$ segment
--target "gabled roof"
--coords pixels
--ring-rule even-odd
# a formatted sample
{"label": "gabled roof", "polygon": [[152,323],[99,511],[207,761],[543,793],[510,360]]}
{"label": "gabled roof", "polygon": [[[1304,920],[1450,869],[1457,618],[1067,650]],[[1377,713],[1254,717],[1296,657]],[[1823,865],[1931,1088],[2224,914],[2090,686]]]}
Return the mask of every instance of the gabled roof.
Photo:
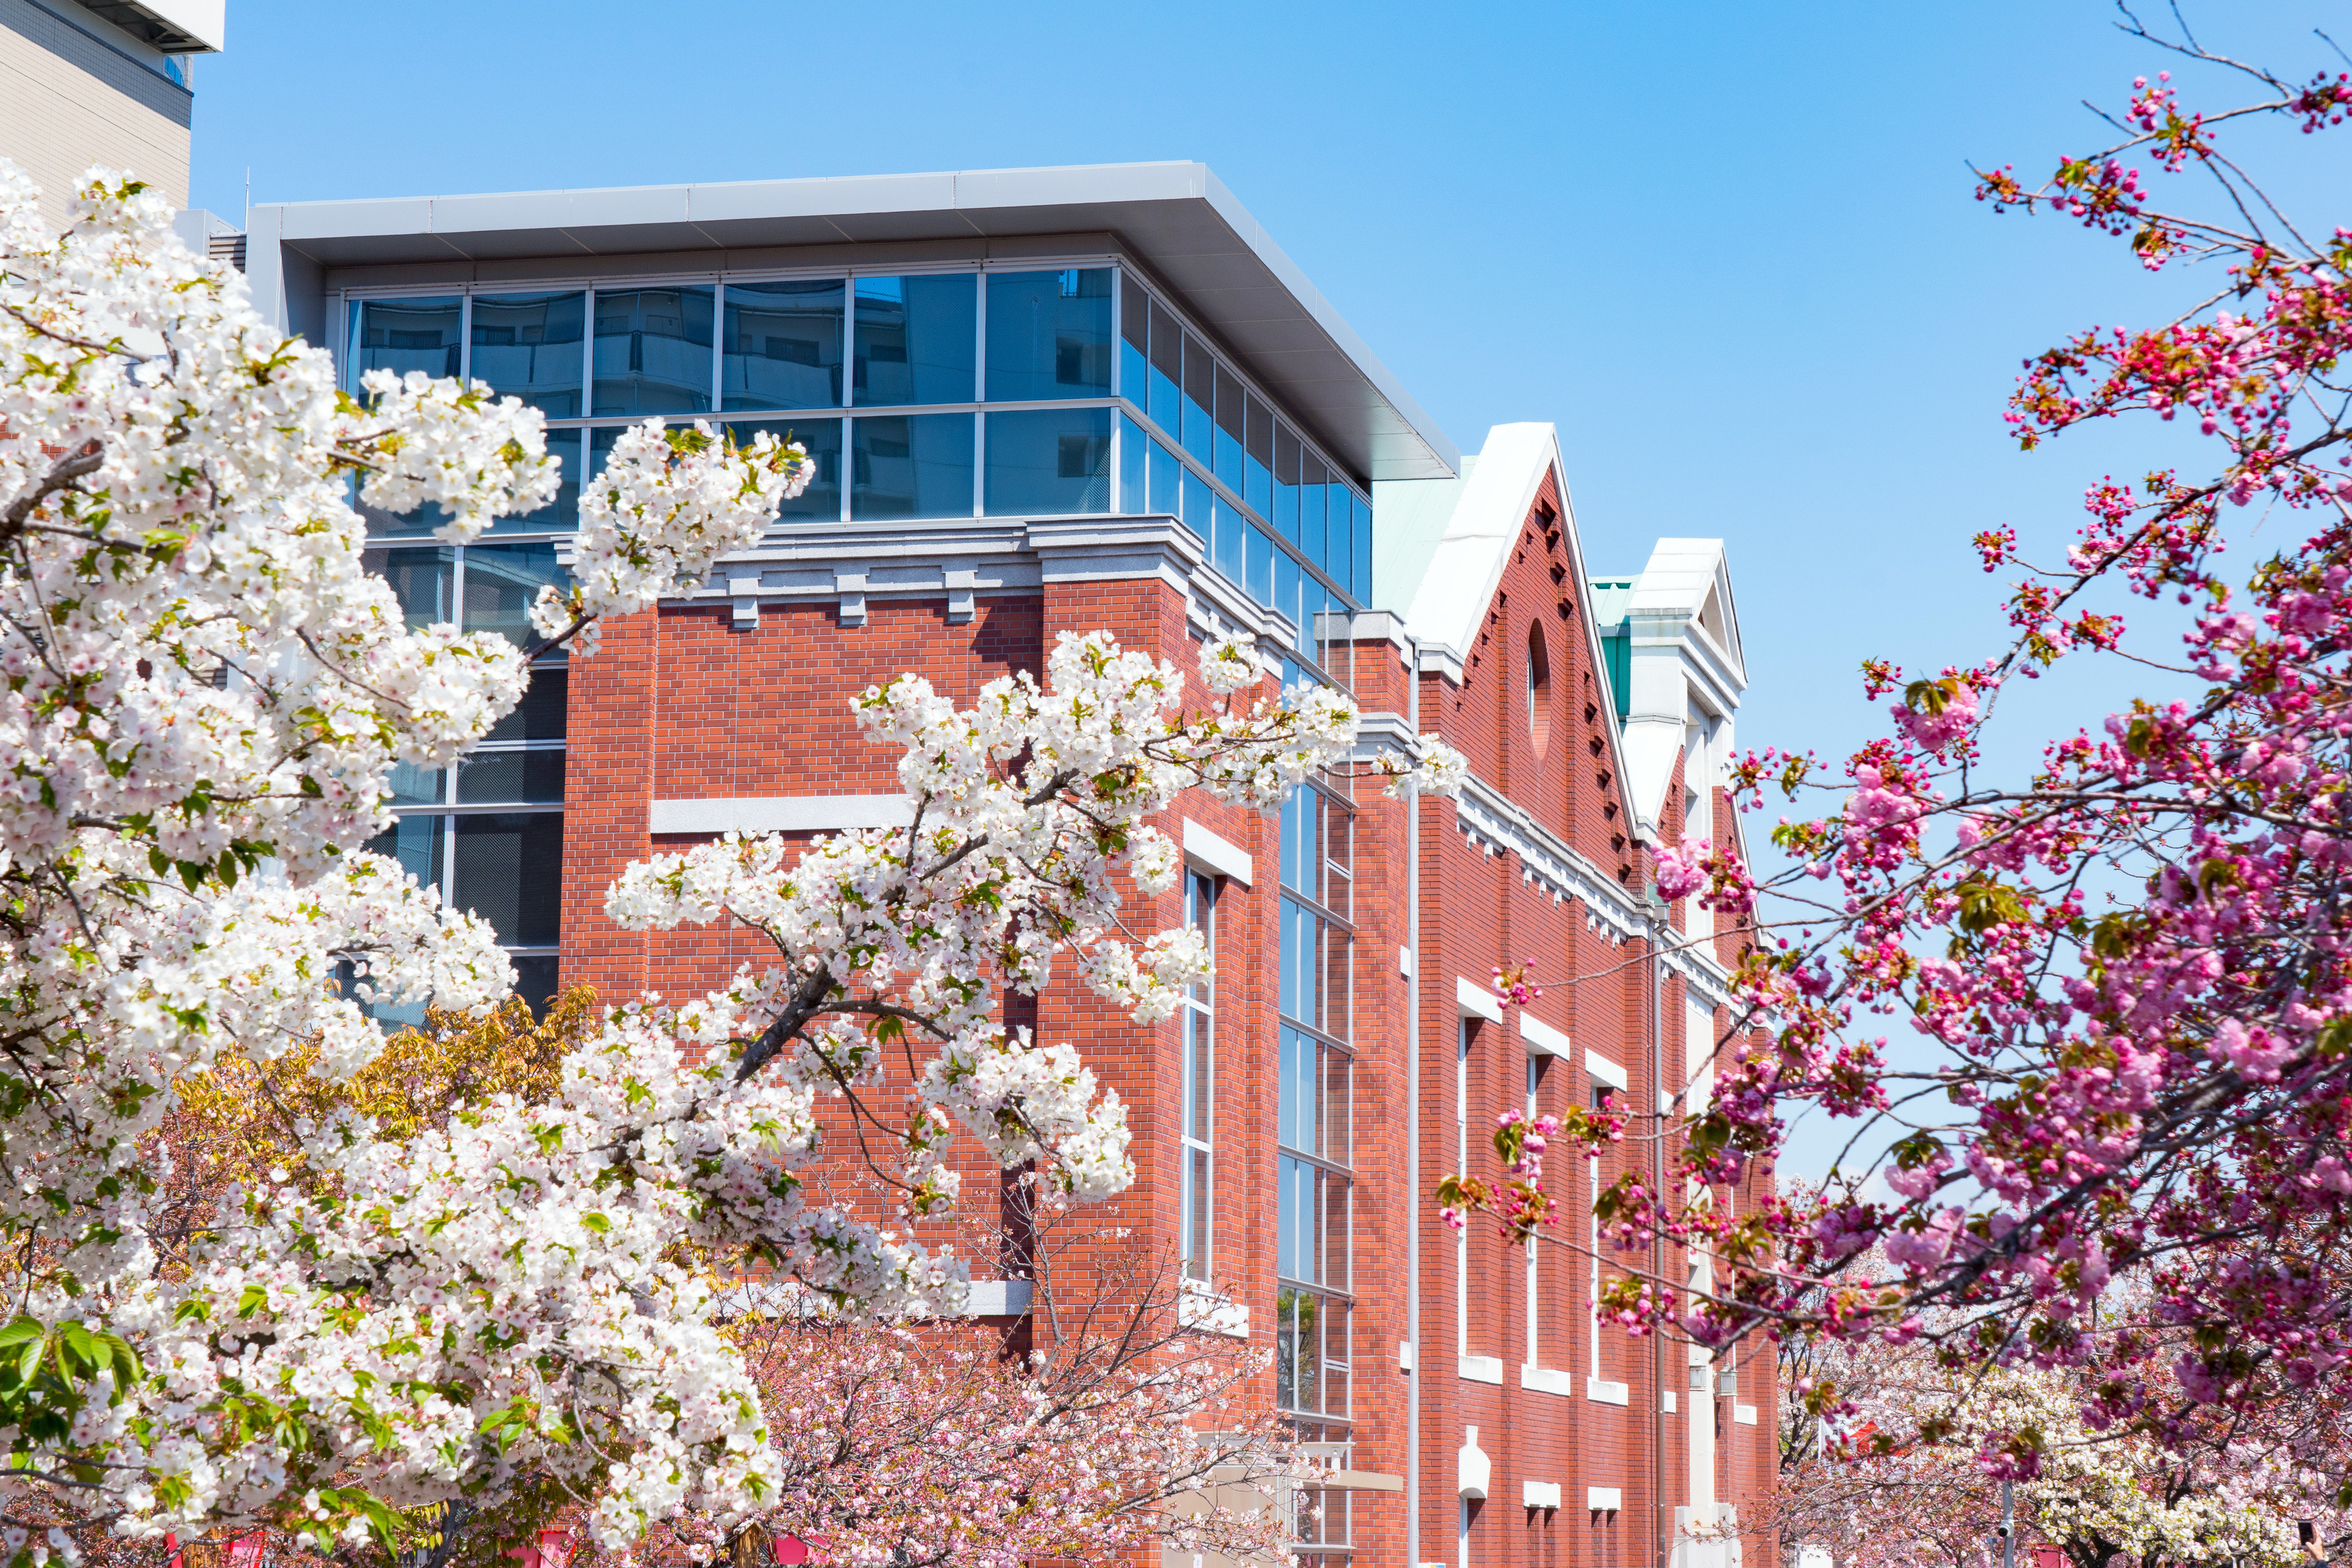
{"label": "gabled roof", "polygon": [[1735,714],[1746,683],[1736,609],[1724,545],[1720,539],[1669,538],[1658,539],[1647,564],[1623,592],[1620,622],[1612,633],[1625,644],[1613,668],[1625,674],[1626,689],[1619,694],[1628,768],[1628,791],[1639,828],[1654,838],[1677,758],[1695,720],[1718,725]]}

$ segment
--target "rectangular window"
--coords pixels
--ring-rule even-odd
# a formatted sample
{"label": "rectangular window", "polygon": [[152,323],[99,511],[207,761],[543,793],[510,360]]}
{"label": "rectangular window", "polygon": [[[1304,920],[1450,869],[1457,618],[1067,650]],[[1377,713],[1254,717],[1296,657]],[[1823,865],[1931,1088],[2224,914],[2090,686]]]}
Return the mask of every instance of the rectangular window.
{"label": "rectangular window", "polygon": [[721,406],[725,411],[837,407],[842,403],[846,284],[837,279],[728,283],[725,293]]}
{"label": "rectangular window", "polygon": [[772,433],[781,440],[800,443],[807,452],[813,471],[802,494],[782,503],[778,520],[784,522],[838,521],[841,516],[843,450],[842,420],[835,418],[731,422],[728,428],[739,444],[749,444],[761,431]]}
{"label": "rectangular window", "polygon": [[457,548],[434,545],[422,548],[367,550],[362,555],[363,568],[383,577],[390,586],[403,612],[406,626],[413,630],[431,625],[450,623],[455,621],[454,601]]}
{"label": "rectangular window", "polygon": [[1151,510],[1149,498],[1149,471],[1151,443],[1133,419],[1122,411],[1118,421],[1118,495],[1116,510],[1128,515],[1144,515]]}
{"label": "rectangular window", "polygon": [[1286,424],[1276,423],[1274,434],[1274,510],[1271,519],[1278,534],[1294,546],[1299,542],[1299,486],[1302,452],[1298,439]]}
{"label": "rectangular window", "polygon": [[998,402],[1107,396],[1111,391],[1112,360],[1111,328],[1113,272],[1108,268],[1074,268],[1047,272],[988,274],[986,398]]}
{"label": "rectangular window", "polygon": [[1372,602],[1372,549],[1373,523],[1371,507],[1360,500],[1354,510],[1354,532],[1352,578],[1349,587],[1359,605],[1370,607]]}
{"label": "rectangular window", "polygon": [[1276,551],[1268,535],[1254,523],[1245,526],[1246,588],[1250,594],[1261,603],[1272,604],[1274,592],[1273,559]]}
{"label": "rectangular window", "polygon": [[857,520],[910,517],[967,517],[972,515],[974,416],[968,413],[914,416],[870,416],[852,420],[851,516]]}
{"label": "rectangular window", "polygon": [[1120,345],[1118,359],[1118,393],[1148,414],[1150,409],[1149,359],[1150,305],[1149,296],[1131,276],[1121,273]]}
{"label": "rectangular window", "polygon": [[1304,784],[1294,790],[1284,808],[1278,910],[1281,946],[1277,1081],[1276,1357],[1278,1400],[1302,1441],[1349,1441],[1351,1393],[1352,1190],[1353,1055],[1347,1046],[1347,931],[1303,901],[1332,884],[1329,846],[1348,842],[1330,827],[1345,819],[1344,806]]}
{"label": "rectangular window", "polygon": [[1232,371],[1220,362],[1214,371],[1215,400],[1213,474],[1237,495],[1244,489],[1243,446],[1245,415],[1245,400],[1241,382]]}
{"label": "rectangular window", "polygon": [[1327,577],[1345,589],[1353,580],[1354,507],[1357,503],[1352,492],[1335,480],[1328,491],[1328,514],[1326,554],[1322,562]]}
{"label": "rectangular window", "polygon": [[586,411],[583,397],[585,294],[580,290],[561,292],[474,296],[471,301],[473,346],[469,367],[470,378],[487,382],[499,394],[516,396],[554,419],[578,418]]}
{"label": "rectangular window", "polygon": [[358,396],[361,378],[367,371],[383,369],[404,377],[414,370],[433,378],[457,377],[462,373],[462,299],[456,297],[362,301],[351,307],[351,346],[345,360],[347,389]]}
{"label": "rectangular window", "polygon": [[1110,512],[1110,409],[1097,407],[991,413],[987,417],[985,508],[990,517]]}
{"label": "rectangular window", "polygon": [[1209,497],[1211,521],[1209,531],[1213,562],[1219,571],[1234,583],[1246,587],[1246,547],[1244,527],[1240,512],[1202,482],[1201,488]]}
{"label": "rectangular window", "polygon": [[1150,511],[1181,519],[1185,503],[1181,486],[1182,465],[1176,454],[1155,439],[1150,444],[1149,465]]}
{"label": "rectangular window", "polygon": [[863,406],[976,401],[977,277],[972,273],[856,279],[852,401]]}
{"label": "rectangular window", "polygon": [[1150,304],[1150,394],[1145,412],[1159,428],[1172,436],[1180,434],[1181,396],[1180,388],[1183,371],[1183,334],[1173,315],[1155,300]]}
{"label": "rectangular window", "polygon": [[1271,481],[1274,421],[1270,408],[1263,400],[1251,393],[1247,399],[1245,421],[1244,481],[1241,487],[1244,501],[1263,517],[1271,520],[1273,516]]}
{"label": "rectangular window", "polygon": [[1214,402],[1217,365],[1204,343],[1188,333],[1183,338],[1181,429],[1178,432],[1181,445],[1204,468],[1213,468],[1214,428],[1211,413]]}
{"label": "rectangular window", "polygon": [[1323,566],[1327,552],[1326,491],[1329,476],[1324,464],[1310,452],[1302,451],[1298,533],[1296,540],[1307,560],[1319,568]]}
{"label": "rectangular window", "polygon": [[599,289],[594,296],[593,413],[601,418],[704,413],[711,410],[714,290],[709,284],[627,290]]}
{"label": "rectangular window", "polygon": [[[1208,1283],[1213,1264],[1214,1144],[1214,997],[1213,980],[1192,988],[1180,1010],[1182,1042],[1180,1173],[1180,1255],[1184,1278]],[[1203,933],[1213,965],[1216,937],[1214,909],[1218,884],[1210,877],[1188,872],[1185,883],[1185,922]]]}
{"label": "rectangular window", "polygon": [[1183,467],[1181,472],[1180,486],[1181,497],[1180,513],[1182,521],[1198,536],[1206,549],[1213,546],[1214,527],[1212,500],[1213,493],[1207,482],[1190,467]]}
{"label": "rectangular window", "polygon": [[462,593],[464,630],[492,630],[527,649],[539,639],[527,616],[542,586],[562,587],[569,574],[558,562],[558,543],[551,542],[480,545],[467,548]]}

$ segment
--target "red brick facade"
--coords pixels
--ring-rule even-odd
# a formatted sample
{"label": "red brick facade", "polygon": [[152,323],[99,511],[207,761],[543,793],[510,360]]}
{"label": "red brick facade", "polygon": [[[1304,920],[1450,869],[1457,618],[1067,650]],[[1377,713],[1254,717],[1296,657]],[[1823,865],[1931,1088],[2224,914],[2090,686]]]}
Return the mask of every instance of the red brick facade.
{"label": "red brick facade", "polygon": [[[1688,1497],[1689,1379],[1683,1348],[1592,1329],[1587,1255],[1548,1246],[1536,1263],[1532,1328],[1527,1261],[1475,1224],[1465,1239],[1466,1275],[1428,1196],[1457,1158],[1457,1113],[1466,1122],[1477,1169],[1495,1113],[1525,1101],[1528,1059],[1517,1021],[1463,1017],[1456,978],[1482,985],[1496,963],[1524,962],[1548,987],[1529,1015],[1573,1041],[1574,1055],[1541,1059],[1538,1106],[1580,1103],[1593,1091],[1584,1051],[1622,1066],[1637,1110],[1689,1082],[1683,1032],[1687,981],[1624,934],[1629,900],[1568,897],[1442,800],[1412,810],[1365,783],[1356,789],[1352,1031],[1356,1047],[1354,1469],[1405,1478],[1412,1380],[1419,1378],[1419,1550],[1409,1555],[1405,1496],[1391,1490],[1355,1494],[1353,1561],[1366,1564],[1460,1562],[1456,1452],[1473,1426],[1492,1469],[1486,1500],[1466,1506],[1469,1563],[1630,1568],[1656,1562]],[[982,597],[969,620],[952,621],[945,598],[869,599],[864,625],[845,625],[833,603],[765,603],[756,628],[736,629],[724,602],[673,605],[614,622],[572,677],[562,977],[620,998],[647,988],[680,997],[717,984],[758,949],[742,934],[696,928],[653,936],[618,931],[602,914],[604,886],[629,860],[691,841],[650,835],[654,800],[888,793],[894,758],[857,738],[848,699],[870,684],[912,669],[961,700],[1006,672],[1036,668],[1058,631],[1102,629],[1190,668],[1196,643],[1186,594],[1165,573]],[[1402,637],[1366,635],[1353,648],[1355,693],[1367,715],[1406,715],[1418,680],[1420,724],[1464,749],[1477,778],[1587,865],[1592,883],[1638,892],[1647,876],[1624,791],[1611,697],[1595,664],[1575,539],[1549,482],[1538,497],[1460,674],[1406,668]],[[1227,885],[1220,900],[1217,1281],[1250,1315],[1260,1343],[1274,1304],[1278,821],[1191,799],[1177,810],[1255,857],[1253,886]],[[1110,1222],[1133,1228],[1132,1246],[1172,1252],[1178,1229],[1178,1026],[1141,1030],[1062,984],[1037,1001],[1040,1037],[1072,1042],[1129,1107],[1139,1178]],[[1718,1400],[1715,1498],[1738,1505],[1756,1497],[1773,1467],[1771,1357],[1746,1350],[1736,1397]],[[1419,1231],[1422,1328],[1408,1373],[1410,1244]],[[1530,726],[1527,666],[1531,632],[1541,635],[1547,673]],[[1181,917],[1172,894],[1134,908],[1144,929]],[[1418,857],[1418,1037],[1413,1030],[1412,870]],[[1602,1167],[1604,1181],[1654,1145],[1632,1137]],[[1554,1176],[1571,1200],[1587,1189],[1579,1162],[1559,1163]],[[1528,1482],[1559,1488],[1558,1509],[1525,1507]],[[1679,776],[1660,828],[1680,835]],[[1417,1070],[1420,1134],[1412,1164],[1412,1076]],[[1620,1494],[1617,1509],[1589,1508],[1595,1488]]]}

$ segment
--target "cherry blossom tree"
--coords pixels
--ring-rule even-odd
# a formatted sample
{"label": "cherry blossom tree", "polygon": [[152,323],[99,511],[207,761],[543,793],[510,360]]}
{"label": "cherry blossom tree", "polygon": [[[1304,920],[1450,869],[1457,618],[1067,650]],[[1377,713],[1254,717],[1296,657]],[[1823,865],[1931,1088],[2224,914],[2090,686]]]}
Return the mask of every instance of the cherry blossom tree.
{"label": "cherry blossom tree", "polygon": [[[961,1137],[1076,1199],[1109,1195],[1131,1179],[1123,1110],[1069,1050],[1001,1026],[992,998],[1048,983],[1055,961],[1148,1023],[1205,969],[1197,941],[1120,925],[1121,887],[1164,890],[1178,857],[1149,819],[1189,788],[1263,809],[1352,748],[1354,711],[1320,685],[1276,694],[1248,645],[1212,642],[1197,678],[1097,637],[1066,636],[1039,674],[994,683],[961,713],[912,675],[866,693],[858,712],[871,739],[901,748],[912,827],[837,836],[795,859],[772,840],[731,841],[638,868],[612,894],[625,923],[741,919],[774,939],[775,959],[709,997],[613,1008],[562,1058],[550,1098],[493,1095],[444,1124],[402,1133],[348,1105],[306,1125],[302,1165],[236,1185],[171,1268],[151,1228],[153,1138],[190,1077],[304,1051],[323,1080],[359,1074],[384,1046],[363,999],[488,1009],[513,979],[490,932],[362,847],[385,822],[393,766],[446,767],[519,700],[531,651],[593,652],[598,618],[646,608],[761,534],[807,474],[800,449],[645,423],[583,487],[573,580],[533,608],[541,651],[445,625],[409,630],[387,585],[363,570],[362,505],[398,514],[436,506],[450,541],[551,500],[557,482],[538,413],[480,385],[372,372],[353,399],[325,354],[262,323],[234,271],[186,254],[152,192],[97,171],[50,233],[21,173],[0,165],[0,1157],[10,1176],[0,1202],[18,1315],[0,1328],[0,1543],[29,1563],[66,1548],[53,1499],[131,1538],[265,1521],[329,1542],[399,1537],[406,1517],[446,1503],[491,1508],[543,1483],[581,1500],[592,1540],[616,1551],[679,1511],[748,1519],[775,1497],[783,1475],[757,1385],[719,1321],[714,1279],[754,1260],[863,1318],[954,1312],[964,1294],[962,1260],[806,1192],[820,1092],[858,1092],[887,1049],[919,1054],[909,1112],[859,1106],[888,1135],[910,1209],[943,1214],[956,1197],[948,1150]],[[1384,765],[1401,789],[1447,787],[1460,768],[1438,747]]]}
{"label": "cherry blossom tree", "polygon": [[[2074,1372],[2084,1422],[2188,1442],[2212,1413],[2305,1408],[2352,1381],[2352,836],[2344,810],[2352,758],[2352,229],[2291,219],[2249,171],[2244,148],[2263,135],[2336,136],[2352,106],[2352,61],[2291,79],[2124,16],[2124,27],[2221,99],[2202,108],[2163,69],[2133,83],[2098,152],[2064,157],[2038,183],[2002,166],[1979,174],[1976,197],[1996,212],[2064,217],[2117,243],[2133,268],[2180,285],[2179,314],[2148,327],[2090,329],[2029,359],[2005,418],[2028,452],[2083,425],[2136,419],[2202,464],[2090,484],[2084,521],[2060,559],[2042,563],[2011,526],[1977,536],[1986,570],[2014,572],[2008,639],[1979,663],[1911,677],[1882,660],[1864,666],[1867,696],[1890,698],[1890,729],[1836,765],[1767,750],[1741,759],[1731,782],[1745,807],[1794,803],[1771,835],[1787,862],[1761,879],[1724,849],[1695,839],[1656,855],[1657,894],[1697,897],[1751,938],[1734,981],[1741,1007],[1717,1055],[1712,1103],[1672,1127],[1637,1119],[1677,1150],[1664,1193],[1632,1173],[1601,1197],[1609,1236],[1630,1249],[1658,1235],[1715,1259],[1710,1293],[1624,1269],[1608,1302],[1627,1324],[1720,1344],[1754,1330],[1927,1339],[1962,1362]],[[2049,741],[2036,768],[1996,768],[1991,743],[2005,692],[2063,662],[2126,658],[2156,695]],[[1514,1235],[1543,1232],[1542,1145],[1579,1151],[1627,1130],[1625,1118],[1577,1113],[1552,1126],[1502,1128],[1503,1173],[1440,1195],[1450,1209],[1493,1212]],[[1790,1111],[1810,1105],[1854,1129],[1828,1186],[1738,1211],[1685,1199],[1780,1152]],[[2032,1477],[2038,1450],[1985,1427],[1987,1462]],[[2126,637],[2135,599],[2179,619],[2178,637]],[[2261,558],[2225,572],[2225,534],[2262,524]],[[1886,1045],[1890,1027],[1916,1031],[1932,1059],[1916,1071]]]}

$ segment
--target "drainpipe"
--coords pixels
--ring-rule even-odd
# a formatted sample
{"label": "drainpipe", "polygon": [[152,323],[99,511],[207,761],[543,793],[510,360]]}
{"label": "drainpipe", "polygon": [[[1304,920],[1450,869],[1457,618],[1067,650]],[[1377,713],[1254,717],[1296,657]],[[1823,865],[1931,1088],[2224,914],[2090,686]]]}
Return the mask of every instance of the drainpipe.
{"label": "drainpipe", "polygon": [[[1408,904],[1407,941],[1411,960],[1406,999],[1408,1211],[1407,1241],[1408,1282],[1406,1338],[1412,1348],[1412,1368],[1407,1374],[1406,1493],[1407,1568],[1417,1568],[1421,1561],[1421,1387],[1426,1357],[1421,1333],[1421,1239],[1423,1197],[1421,1191],[1421,1056],[1419,1025],[1422,963],[1419,949],[1420,797],[1416,790],[1408,797]],[[1414,737],[1419,736],[1419,655],[1417,641],[1406,639],[1408,727]]]}
{"label": "drainpipe", "polygon": [[[1649,1073],[1658,1109],[1657,1134],[1650,1145],[1653,1203],[1662,1215],[1665,1201],[1664,1184],[1666,1095],[1664,1087],[1662,1044],[1660,1035],[1660,993],[1665,981],[1661,949],[1661,915],[1654,888],[1645,889],[1643,902],[1648,928],[1649,968],[1647,1022]],[[1653,1391],[1651,1402],[1657,1568],[1670,1568],[1674,1546],[1673,1509],[1668,1494],[1668,1456],[1664,1408],[1666,1373],[1665,1337],[1661,1329],[1652,1329]],[[1654,1224],[1651,1246],[1651,1278],[1663,1285],[1664,1257],[1663,1238]]]}

